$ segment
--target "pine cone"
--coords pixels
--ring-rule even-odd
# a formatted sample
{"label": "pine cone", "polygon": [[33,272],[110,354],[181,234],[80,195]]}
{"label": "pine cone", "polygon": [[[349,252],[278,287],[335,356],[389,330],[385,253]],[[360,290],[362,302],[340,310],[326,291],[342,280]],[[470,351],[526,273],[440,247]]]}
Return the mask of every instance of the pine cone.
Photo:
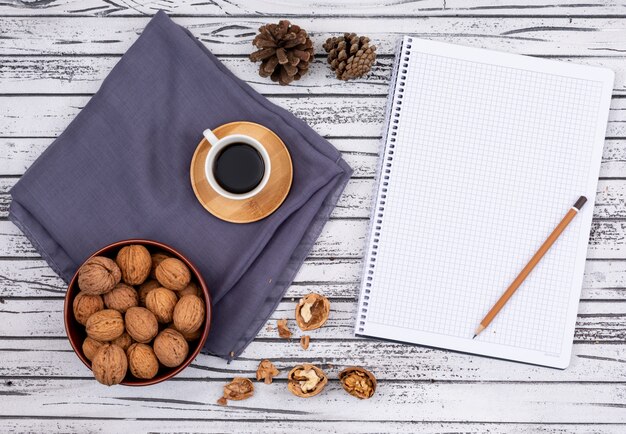
{"label": "pine cone", "polygon": [[259,71],[260,77],[271,77],[272,81],[277,82],[284,86],[295,80],[299,80],[309,69],[309,65],[313,60],[313,44],[306,31],[298,26],[290,24],[288,20],[282,20],[277,24],[269,24],[259,27],[259,33],[252,42],[259,50],[249,55],[252,62],[262,61]]}
{"label": "pine cone", "polygon": [[332,71],[335,71],[337,78],[341,80],[347,80],[360,77],[369,72],[376,58],[376,45],[369,45],[370,39],[363,36],[359,37],[354,33],[346,33],[341,37],[337,37],[329,38],[323,46],[328,54],[328,61]]}

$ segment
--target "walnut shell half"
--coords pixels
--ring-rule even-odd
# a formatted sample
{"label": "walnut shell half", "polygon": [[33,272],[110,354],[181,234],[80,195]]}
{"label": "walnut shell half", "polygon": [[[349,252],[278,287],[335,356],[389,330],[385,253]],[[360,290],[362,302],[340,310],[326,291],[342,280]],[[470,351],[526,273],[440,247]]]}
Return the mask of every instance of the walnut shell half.
{"label": "walnut shell half", "polygon": [[94,376],[98,382],[109,386],[120,383],[126,375],[128,366],[126,354],[123,349],[116,345],[112,344],[104,344],[97,352],[94,357],[92,363],[92,369]]}
{"label": "walnut shell half", "polygon": [[116,284],[120,282],[121,276],[121,272],[117,264],[109,258],[100,256],[96,256],[87,260],[80,268],[78,272],[78,286],[84,293],[92,295],[100,295],[108,292],[114,288]]}
{"label": "walnut shell half", "polygon": [[346,368],[339,373],[338,377],[344,390],[351,395],[361,399],[369,399],[375,392],[377,383],[373,374],[369,371],[361,367],[353,367],[355,366]]}
{"label": "walnut shell half", "polygon": [[324,372],[316,366],[309,364],[295,366],[288,374],[288,388],[295,396],[306,398],[314,396],[318,394],[323,390],[327,383],[328,379]]}
{"label": "walnut shell half", "polygon": [[144,282],[148,277],[150,273],[152,262],[150,254],[146,247],[139,245],[129,245],[121,248],[116,257],[116,262],[121,271],[123,281],[130,285],[138,285]]}
{"label": "walnut shell half", "polygon": [[223,398],[229,400],[244,400],[251,397],[254,393],[254,386],[251,380],[241,377],[235,377],[230,383],[224,386],[223,391]]}
{"label": "walnut shell half", "polygon": [[330,301],[325,297],[316,293],[311,293],[300,299],[300,300],[295,309],[296,322],[302,331],[307,331],[320,328],[328,319],[330,311]]}

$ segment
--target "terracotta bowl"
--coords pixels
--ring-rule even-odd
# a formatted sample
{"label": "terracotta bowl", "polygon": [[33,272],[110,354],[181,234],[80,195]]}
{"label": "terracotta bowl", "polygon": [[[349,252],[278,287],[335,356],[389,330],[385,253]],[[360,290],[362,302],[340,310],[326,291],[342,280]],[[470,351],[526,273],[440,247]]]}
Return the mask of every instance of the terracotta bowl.
{"label": "terracotta bowl", "polygon": [[[151,253],[159,250],[163,251],[184,262],[190,268],[192,279],[202,288],[206,309],[206,319],[202,331],[201,337],[195,341],[189,342],[189,354],[184,362],[176,368],[168,368],[161,366],[157,375],[153,379],[145,380],[134,378],[129,371],[125,379],[120,384],[131,386],[145,386],[159,383],[175,376],[188,366],[200,352],[209,334],[212,316],[211,299],[207,285],[196,267],[183,255],[172,247],[155,241],[144,239],[130,239],[113,243],[99,250],[91,256],[104,256],[114,259],[119,249],[127,245],[138,244],[145,246]],[[73,312],[73,300],[79,292],[77,281],[78,272],[76,272],[68,287],[65,299],[64,310],[64,320],[67,335],[73,349],[82,362],[91,369],[91,363],[85,356],[82,350],[82,343],[86,336],[85,328],[75,320]]]}

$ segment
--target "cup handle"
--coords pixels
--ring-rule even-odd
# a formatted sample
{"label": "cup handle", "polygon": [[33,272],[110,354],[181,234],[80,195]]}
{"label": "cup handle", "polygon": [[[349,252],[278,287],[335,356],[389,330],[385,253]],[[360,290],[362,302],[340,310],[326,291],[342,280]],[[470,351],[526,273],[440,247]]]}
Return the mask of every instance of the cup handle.
{"label": "cup handle", "polygon": [[203,131],[203,134],[207,141],[213,146],[219,141],[218,137],[213,133],[211,129],[207,129]]}

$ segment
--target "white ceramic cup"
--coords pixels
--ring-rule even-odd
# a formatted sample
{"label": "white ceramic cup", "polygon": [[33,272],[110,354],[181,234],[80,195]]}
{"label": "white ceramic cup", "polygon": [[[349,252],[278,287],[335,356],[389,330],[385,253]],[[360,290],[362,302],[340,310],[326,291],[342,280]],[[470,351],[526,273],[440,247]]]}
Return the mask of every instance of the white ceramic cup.
{"label": "white ceramic cup", "polygon": [[[271,171],[271,163],[269,155],[264,146],[258,141],[250,136],[239,134],[228,135],[220,139],[209,129],[205,129],[202,134],[211,145],[205,163],[205,175],[210,185],[217,193],[226,198],[236,200],[241,200],[248,199],[258,194],[266,185],[269,179]],[[262,157],[264,164],[264,174],[259,184],[252,190],[248,192],[240,194],[229,192],[221,187],[215,178],[213,171],[215,161],[217,157],[224,148],[233,143],[244,143],[254,148]]]}

